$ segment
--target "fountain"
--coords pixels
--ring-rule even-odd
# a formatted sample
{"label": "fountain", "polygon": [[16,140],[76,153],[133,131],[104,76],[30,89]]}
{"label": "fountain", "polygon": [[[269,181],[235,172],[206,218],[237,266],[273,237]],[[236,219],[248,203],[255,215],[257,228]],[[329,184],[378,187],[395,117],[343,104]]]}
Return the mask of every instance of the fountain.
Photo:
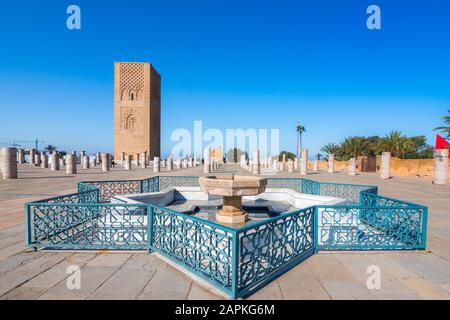
{"label": "fountain", "polygon": [[223,196],[223,205],[221,209],[216,212],[216,221],[229,224],[244,223],[248,220],[248,214],[242,208],[242,196],[255,196],[264,192],[267,185],[267,179],[253,176],[244,176],[231,174],[231,175],[212,176],[200,177],[199,182],[201,191],[209,195]]}

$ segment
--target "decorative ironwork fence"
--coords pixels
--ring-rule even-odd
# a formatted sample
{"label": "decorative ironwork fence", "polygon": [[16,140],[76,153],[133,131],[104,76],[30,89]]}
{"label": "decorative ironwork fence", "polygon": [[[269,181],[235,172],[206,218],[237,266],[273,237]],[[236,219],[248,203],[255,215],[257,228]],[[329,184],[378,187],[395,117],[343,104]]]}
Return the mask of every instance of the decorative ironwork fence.
{"label": "decorative ironwork fence", "polygon": [[112,196],[160,191],[172,187],[198,187],[198,177],[161,176],[138,180],[114,181],[91,181],[78,183],[78,193],[55,197],[36,202],[29,203],[25,205],[27,245],[33,248],[73,249],[147,250],[156,252],[182,266],[194,274],[204,279],[234,298],[247,296],[316,252],[322,250],[379,250],[426,249],[427,207],[377,195],[377,187],[373,186],[327,183],[305,179],[285,178],[268,179],[268,188],[286,188],[309,194],[331,196],[345,199],[352,204],[341,206],[316,206],[287,213],[236,229],[156,206],[143,204],[108,204]]}
{"label": "decorative ironwork fence", "polygon": [[310,256],[314,253],[314,207],[294,211],[237,230],[237,247],[238,257],[236,263],[237,272],[236,276],[237,280],[237,289],[240,296],[246,296],[250,294]]}

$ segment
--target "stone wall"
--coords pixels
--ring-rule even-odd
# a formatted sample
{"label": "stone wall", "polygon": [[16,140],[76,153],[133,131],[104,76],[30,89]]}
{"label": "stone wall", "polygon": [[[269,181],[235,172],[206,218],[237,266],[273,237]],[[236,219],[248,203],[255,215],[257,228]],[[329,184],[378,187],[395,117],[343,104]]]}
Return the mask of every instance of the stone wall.
{"label": "stone wall", "polygon": [[[433,177],[434,171],[434,159],[407,159],[391,158],[391,174],[394,176],[414,176]],[[449,179],[450,177],[450,160],[449,162]]]}
{"label": "stone wall", "polygon": [[[391,176],[412,176],[429,177],[433,177],[434,171],[434,159],[401,159],[393,157],[391,160]],[[344,171],[348,170],[348,161],[339,161],[335,160],[335,171]],[[323,160],[319,160],[319,170],[327,170],[327,161]],[[311,169],[313,168],[313,161],[308,161],[308,168]],[[378,156],[377,159],[377,172],[379,171],[380,161]],[[449,179],[450,177],[450,159],[449,161]]]}

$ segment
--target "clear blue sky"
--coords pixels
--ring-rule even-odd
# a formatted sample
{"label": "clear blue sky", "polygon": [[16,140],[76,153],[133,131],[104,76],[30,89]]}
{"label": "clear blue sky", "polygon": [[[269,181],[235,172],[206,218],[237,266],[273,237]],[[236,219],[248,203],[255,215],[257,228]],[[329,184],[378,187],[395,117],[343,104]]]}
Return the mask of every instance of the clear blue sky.
{"label": "clear blue sky", "polygon": [[[0,143],[39,138],[64,150],[113,151],[113,61],[143,61],[153,63],[162,76],[162,148],[165,156],[175,144],[169,140],[172,131],[177,128],[193,129],[193,120],[202,120],[204,128],[280,128],[281,149],[295,150],[295,123],[302,120],[308,131],[304,136],[305,146],[314,154],[327,142],[338,142],[346,135],[383,135],[395,128],[409,135],[426,135],[430,143],[434,143],[433,128],[441,124],[440,118],[450,107],[450,2],[445,0],[409,1],[352,0],[332,1],[231,1],[213,0],[115,1],[109,0],[31,1],[3,1],[0,10],[0,29],[2,45],[0,52],[0,76],[1,100]],[[366,7],[371,4],[380,5],[382,12],[382,30],[371,31],[366,28]],[[82,30],[70,32],[66,27],[66,7],[74,3],[81,7]]]}

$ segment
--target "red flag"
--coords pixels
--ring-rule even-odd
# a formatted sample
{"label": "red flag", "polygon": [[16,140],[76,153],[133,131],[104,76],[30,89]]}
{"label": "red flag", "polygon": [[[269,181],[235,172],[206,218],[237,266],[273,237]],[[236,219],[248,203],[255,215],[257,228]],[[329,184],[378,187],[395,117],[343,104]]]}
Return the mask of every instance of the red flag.
{"label": "red flag", "polygon": [[436,138],[435,150],[436,149],[450,149],[450,144],[443,138],[439,135],[437,133]]}

